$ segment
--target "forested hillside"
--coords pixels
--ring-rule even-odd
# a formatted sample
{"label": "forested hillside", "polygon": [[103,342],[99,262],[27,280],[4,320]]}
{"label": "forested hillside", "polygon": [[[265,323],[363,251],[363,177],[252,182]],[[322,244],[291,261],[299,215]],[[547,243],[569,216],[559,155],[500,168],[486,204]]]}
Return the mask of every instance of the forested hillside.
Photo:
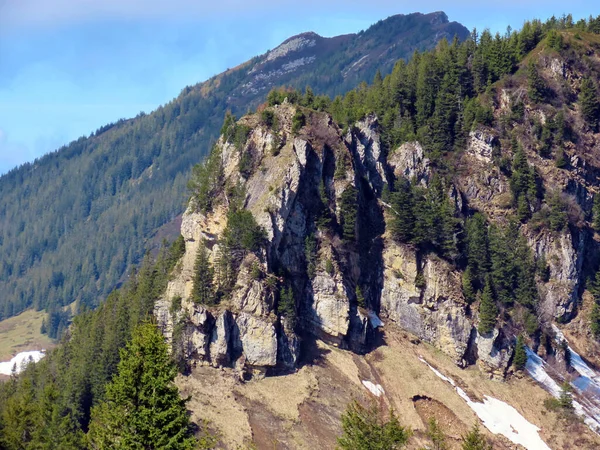
{"label": "forested hillside", "polygon": [[[166,364],[153,327],[137,326],[152,315],[169,340],[173,358],[185,373],[195,364],[220,379],[233,370],[238,378],[309,371],[313,357],[345,359],[340,347],[360,353],[382,347],[385,357],[352,354],[342,365],[346,370],[331,370],[309,380],[300,420],[278,417],[253,437],[271,443],[274,435],[289,440],[291,428],[305,425],[310,430],[332,420],[330,404],[349,395],[352,379],[361,386],[369,376],[385,385],[376,368],[390,376],[386,390],[399,385],[412,396],[398,403],[414,414],[421,401],[444,412],[448,426],[457,422],[450,407],[469,408],[461,402],[492,376],[509,382],[487,384],[499,396],[522,400],[518,407],[546,423],[545,436],[557,448],[569,448],[575,435],[577,448],[598,448],[593,429],[595,397],[566,383],[557,402],[540,389],[528,398],[521,393],[534,385],[525,375],[526,350],[565,380],[576,379],[569,348],[554,326],[572,322],[590,359],[598,360],[598,312],[600,281],[585,283],[598,268],[596,233],[600,222],[598,138],[600,111],[597,88],[600,72],[600,17],[576,23],[569,17],[524,23],[523,29],[495,37],[485,30],[462,43],[443,40],[434,50],[416,54],[409,62],[399,61],[387,77],[376,74],[373,81],[332,100],[307,91],[273,90],[257,111],[238,120],[228,115],[210,157],[194,169],[191,185],[193,196],[179,239],[161,249],[154,265],[148,258],[122,288],[112,293],[98,309],[78,315],[59,349],[0,387],[0,443],[7,448],[98,448],[104,427],[118,436],[130,436],[147,404],[136,405],[133,413],[110,416],[110,405],[122,407],[133,387],[146,387],[147,378],[127,376],[139,369],[143,343],[151,343],[167,373],[160,381],[172,380],[172,366]],[[213,404],[197,398],[197,415],[215,407],[224,428],[233,418],[220,407],[238,400],[238,392],[230,390]],[[439,360],[473,384],[457,395],[460,385],[429,368],[422,355]],[[181,437],[185,449],[191,428],[181,417],[181,403],[166,383]],[[355,404],[344,417],[342,445],[352,449],[352,422],[363,413]],[[332,424],[327,435],[293,434],[293,438],[315,446],[343,428]],[[312,336],[336,345],[299,360],[314,341]],[[241,408],[266,414],[265,391]],[[296,386],[289,382],[284,392],[266,388],[276,398],[297,395]],[[587,286],[595,301],[593,307],[584,309],[581,294]],[[198,434],[209,449],[214,443],[200,421]],[[423,388],[435,381],[455,397]],[[393,419],[398,444],[410,438]],[[322,385],[332,395],[316,409]],[[422,391],[414,391],[402,376],[412,375]],[[487,448],[484,438],[474,429],[477,446],[461,448]],[[394,329],[402,330],[406,341],[397,346]],[[418,444],[436,442],[432,436],[422,433]],[[194,386],[203,380],[191,377],[180,382]],[[413,348],[415,353],[396,360],[405,348]],[[515,448],[499,438],[497,448]],[[382,326],[389,343],[377,338]],[[317,371],[329,366],[314,363]]]}
{"label": "forested hillside", "polygon": [[18,313],[29,307],[50,309],[58,315],[59,307],[78,300],[78,304],[94,307],[123,279],[133,264],[139,263],[157,229],[183,212],[186,201],[186,183],[192,166],[205,156],[218,135],[226,110],[239,114],[257,106],[271,87],[285,85],[303,89],[309,84],[318,93],[331,95],[347,91],[361,81],[370,80],[377,71],[388,73],[397,59],[409,57],[414,51],[432,48],[442,37],[464,39],[469,32],[457,23],[449,23],[444,13],[391,16],[359,34],[325,39],[311,32],[292,38],[276,49],[198,85],[185,88],[178,98],[152,112],[108,125],[42,158],[13,170],[0,178],[0,320]]}

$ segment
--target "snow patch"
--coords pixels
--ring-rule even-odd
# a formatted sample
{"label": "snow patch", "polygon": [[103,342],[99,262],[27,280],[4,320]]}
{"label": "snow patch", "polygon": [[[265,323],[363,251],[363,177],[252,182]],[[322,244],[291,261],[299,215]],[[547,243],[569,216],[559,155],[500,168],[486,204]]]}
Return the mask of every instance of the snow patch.
{"label": "snow patch", "polygon": [[521,445],[529,450],[551,450],[549,446],[543,441],[539,435],[539,428],[525,419],[514,407],[500,400],[489,396],[485,396],[483,403],[472,401],[464,390],[457,386],[455,382],[450,378],[445,376],[433,367],[421,357],[419,357],[438,377],[452,385],[458,394],[476,414],[490,432],[496,434],[500,434],[508,438],[513,443]]}
{"label": "snow patch", "polygon": [[384,325],[380,318],[379,318],[375,312],[369,310],[368,315],[368,316],[370,323],[373,328],[383,327]]}
{"label": "snow patch", "polygon": [[362,384],[374,395],[377,397],[379,397],[385,393],[384,390],[380,384],[375,384],[370,381],[364,380],[362,380]]}
{"label": "snow patch", "polygon": [[31,351],[23,352],[19,353],[15,356],[9,361],[4,362],[0,362],[0,374],[8,375],[12,374],[13,367],[15,367],[17,374],[24,370],[27,365],[31,362],[36,362],[42,359],[45,355],[43,350],[41,351]]}

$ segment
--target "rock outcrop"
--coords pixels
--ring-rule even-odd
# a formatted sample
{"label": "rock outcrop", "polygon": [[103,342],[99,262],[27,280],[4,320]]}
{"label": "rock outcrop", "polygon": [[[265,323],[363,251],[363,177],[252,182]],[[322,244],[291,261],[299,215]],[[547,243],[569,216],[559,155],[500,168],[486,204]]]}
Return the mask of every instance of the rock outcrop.
{"label": "rock outcrop", "polygon": [[[249,130],[244,144],[219,139],[215,151],[220,155],[222,176],[209,213],[199,213],[192,202],[184,215],[181,230],[187,248],[162,299],[156,305],[156,317],[169,341],[182,340],[184,357],[219,366],[229,366],[263,375],[268,370],[294,370],[304,337],[310,334],[335,345],[363,353],[379,340],[372,338],[383,325],[378,315],[385,319],[386,327],[398,326],[440,349],[461,367],[475,363],[496,376],[505,376],[513,352],[514,330],[501,321],[488,336],[477,333],[478,303],[469,305],[463,295],[461,263],[437,256],[434,252],[395,241],[386,229],[390,206],[381,200],[386,184],[403,177],[428,190],[433,169],[420,142],[407,142],[389,152],[384,151],[377,118],[371,114],[343,134],[327,113],[304,110],[306,124],[299,130],[293,130],[293,118],[299,107],[286,102],[271,108],[276,126],[266,126],[256,114],[244,117],[237,124]],[[506,211],[511,208],[510,184],[505,172],[494,166],[500,144],[491,128],[480,127],[469,133],[466,150],[457,156],[466,169],[445,188],[456,218],[476,209],[486,213],[490,220],[506,222]],[[584,234],[570,229],[559,232],[534,231],[523,225],[522,229],[535,261],[547,261],[550,270],[547,280],[538,279],[540,299],[537,311],[543,322],[571,319],[577,306],[586,238]],[[199,248],[205,248],[213,265],[217,265],[223,248],[222,236],[233,207],[246,208],[267,237],[260,250],[247,251],[232,264],[234,281],[216,305],[197,305],[191,300],[196,258]],[[590,197],[579,173],[576,180],[560,179],[573,199],[589,209]],[[511,104],[510,91],[502,90],[502,103]],[[181,309],[174,312],[172,299],[181,299]],[[234,192],[242,190],[243,198],[234,200]]]}

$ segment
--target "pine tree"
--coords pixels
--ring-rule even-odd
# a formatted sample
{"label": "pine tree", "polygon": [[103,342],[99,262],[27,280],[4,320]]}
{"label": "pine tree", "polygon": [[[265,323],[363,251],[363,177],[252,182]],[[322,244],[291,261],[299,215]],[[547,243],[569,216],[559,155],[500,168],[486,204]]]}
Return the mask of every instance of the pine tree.
{"label": "pine tree", "polygon": [[600,101],[599,101],[596,87],[593,81],[589,78],[584,78],[581,84],[581,88],[579,96],[579,102],[582,115],[587,124],[595,131],[597,129],[600,116]]}
{"label": "pine tree", "polygon": [[207,251],[203,241],[199,246],[195,263],[192,294],[192,298],[195,303],[206,305],[211,305],[215,303],[214,276],[214,271],[209,259]]}
{"label": "pine tree", "polygon": [[167,346],[162,335],[153,324],[147,323],[139,326],[134,332],[132,339],[121,352],[121,358],[116,375],[106,388],[106,400],[93,408],[89,433],[90,449],[149,449],[153,448],[186,449],[196,448],[197,442],[192,433],[185,405],[186,401],[181,399],[178,389],[173,382],[178,372],[167,351]]}
{"label": "pine tree", "polygon": [[367,407],[363,407],[359,402],[353,401],[349,405],[346,411],[342,416],[342,426],[343,432],[342,436],[338,438],[338,447],[342,450],[384,450],[399,449],[405,446],[411,434],[409,429],[401,426],[397,417],[391,409],[387,420],[383,419],[377,404],[373,403]]}
{"label": "pine tree", "polygon": [[481,432],[477,423],[473,427],[467,434],[462,437],[462,450],[491,450],[493,449],[492,445],[488,443],[484,436]]}
{"label": "pine tree", "polygon": [[495,303],[490,281],[488,280],[486,284],[481,297],[481,301],[479,309],[479,322],[478,329],[479,333],[483,335],[491,332],[495,326],[498,314],[498,309]]}
{"label": "pine tree", "polygon": [[522,336],[518,336],[516,342],[514,356],[513,361],[513,365],[516,370],[524,370],[527,360],[527,355],[523,338]]}

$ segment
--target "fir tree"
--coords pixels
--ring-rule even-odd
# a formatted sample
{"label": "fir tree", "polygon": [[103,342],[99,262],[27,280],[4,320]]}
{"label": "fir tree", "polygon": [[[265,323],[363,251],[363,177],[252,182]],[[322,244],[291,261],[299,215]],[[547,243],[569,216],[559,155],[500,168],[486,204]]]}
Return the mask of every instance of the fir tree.
{"label": "fir tree", "polygon": [[587,124],[595,131],[598,126],[598,122],[600,118],[600,101],[599,101],[596,87],[593,81],[589,78],[584,78],[581,84],[581,88],[579,96],[579,102],[582,115]]}
{"label": "fir tree", "polygon": [[484,436],[481,432],[477,422],[473,427],[467,434],[462,437],[462,450],[491,450],[493,449],[492,445],[488,443]]}
{"label": "fir tree", "polygon": [[522,336],[518,336],[516,342],[513,361],[513,365],[516,370],[524,370],[527,360],[527,355],[523,338]]}
{"label": "fir tree", "polygon": [[214,271],[209,259],[207,251],[204,242],[201,242],[198,249],[194,269],[194,273],[192,294],[192,298],[195,303],[206,305],[211,305],[215,303],[214,275]]}
{"label": "fir tree", "polygon": [[338,438],[338,447],[342,450],[386,450],[399,449],[405,446],[411,434],[409,430],[401,426],[399,420],[391,409],[387,420],[383,419],[378,406],[374,402],[367,407],[363,407],[359,402],[353,401],[342,416],[342,426],[343,432],[342,436]]}
{"label": "fir tree", "polygon": [[153,448],[188,449],[196,448],[197,442],[191,431],[189,418],[185,406],[186,401],[182,399],[174,382],[177,370],[169,356],[164,338],[154,324],[143,324],[135,330],[131,341],[121,352],[121,358],[116,375],[106,388],[106,400],[93,408],[89,434],[90,448],[95,449],[148,449]]}
{"label": "fir tree", "polygon": [[479,309],[479,319],[478,332],[483,335],[490,333],[495,327],[498,314],[498,309],[495,303],[490,280],[487,281],[481,297],[481,301]]}

